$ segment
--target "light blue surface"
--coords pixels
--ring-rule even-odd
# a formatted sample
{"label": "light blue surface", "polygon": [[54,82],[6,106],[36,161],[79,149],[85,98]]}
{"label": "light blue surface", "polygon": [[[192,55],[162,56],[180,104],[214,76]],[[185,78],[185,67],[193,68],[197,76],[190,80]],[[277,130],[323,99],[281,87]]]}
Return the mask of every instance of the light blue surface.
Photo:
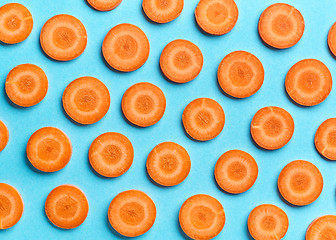
{"label": "light blue surface", "polygon": [[[336,213],[335,198],[335,163],[324,159],[315,151],[313,139],[317,127],[326,119],[335,116],[335,88],[325,102],[317,106],[307,108],[294,105],[286,96],[284,85],[285,76],[289,68],[300,59],[315,58],[323,61],[336,77],[335,61],[327,47],[327,33],[335,19],[336,5],[334,0],[313,0],[285,1],[299,9],[305,18],[306,27],[302,40],[291,49],[277,50],[266,47],[259,38],[257,24],[260,15],[265,8],[276,1],[272,0],[236,0],[239,10],[239,18],[234,30],[223,36],[209,36],[200,31],[194,19],[194,11],[198,0],[186,0],[182,15],[171,23],[160,25],[149,22],[143,14],[140,0],[125,0],[115,10],[108,12],[98,12],[89,7],[84,0],[17,0],[30,10],[34,19],[34,30],[25,42],[14,45],[0,44],[0,119],[7,124],[10,134],[10,140],[4,151],[0,153],[0,181],[14,186],[21,192],[25,205],[24,213],[18,224],[11,229],[0,231],[0,239],[116,239],[123,238],[111,229],[107,220],[107,210],[110,202],[118,192],[130,189],[141,189],[153,198],[157,208],[157,218],[151,230],[138,239],[185,239],[178,223],[178,211],[183,202],[190,196],[200,193],[208,194],[218,199],[224,207],[226,215],[226,225],[216,239],[251,239],[247,229],[247,217],[251,210],[259,204],[270,203],[281,207],[289,217],[290,225],[285,239],[303,240],[306,229],[312,220],[321,215]],[[112,71],[105,65],[101,52],[103,38],[112,26],[126,22],[136,24],[147,34],[151,45],[149,59],[141,69],[131,73],[120,73]],[[111,106],[106,116],[98,123],[88,126],[80,126],[73,123],[67,118],[62,109],[61,98],[64,89],[72,80],[85,75],[97,77],[107,85],[111,95]],[[254,96],[240,100],[230,98],[222,94],[217,84],[216,74],[218,65],[223,57],[234,50],[246,50],[256,55],[261,61],[265,69],[265,80],[263,86]],[[87,29],[88,43],[85,52],[75,60],[67,62],[56,62],[46,57],[40,49],[39,34],[42,26],[50,17],[62,13],[70,14],[80,19]],[[276,186],[278,175],[286,164],[299,158],[313,162],[320,170],[324,178],[324,189],[317,201],[306,207],[292,207],[281,200]],[[44,126],[54,126],[63,130],[71,139],[73,146],[72,159],[64,169],[56,173],[48,174],[38,172],[29,165],[25,153],[26,143],[33,132]],[[110,179],[99,177],[90,168],[87,156],[90,144],[98,135],[108,131],[124,133],[132,142],[135,152],[134,162],[130,170],[121,177]],[[162,141],[174,141],[185,147],[191,156],[192,166],[189,176],[183,183],[175,187],[165,188],[154,185],[148,178],[145,168],[146,157],[153,147]],[[167,99],[167,107],[163,118],[154,126],[142,129],[130,125],[123,118],[120,106],[122,95],[129,86],[142,81],[154,83],[162,89]],[[90,208],[86,221],[79,227],[73,230],[61,230],[49,223],[44,212],[44,203],[48,194],[54,187],[67,183],[77,185],[87,194]],[[267,151],[257,148],[251,139],[249,131],[250,122],[257,109],[271,105],[283,107],[292,114],[295,122],[294,136],[287,146],[275,151]],[[215,164],[220,155],[230,149],[240,149],[249,152],[257,161],[259,168],[259,176],[254,186],[248,192],[238,195],[231,195],[220,191],[216,185],[213,174]],[[190,40],[199,46],[204,56],[204,66],[199,76],[190,83],[179,85],[167,81],[162,75],[159,68],[159,57],[164,46],[171,41],[180,38]],[[4,89],[5,80],[8,73],[15,65],[32,62],[45,70],[49,80],[49,90],[44,100],[38,106],[23,109],[15,106],[7,99]],[[181,121],[182,111],[190,101],[199,97],[211,97],[221,104],[227,116],[223,132],[212,141],[202,143],[190,140],[184,133]],[[13,1],[1,0],[0,5]]]}

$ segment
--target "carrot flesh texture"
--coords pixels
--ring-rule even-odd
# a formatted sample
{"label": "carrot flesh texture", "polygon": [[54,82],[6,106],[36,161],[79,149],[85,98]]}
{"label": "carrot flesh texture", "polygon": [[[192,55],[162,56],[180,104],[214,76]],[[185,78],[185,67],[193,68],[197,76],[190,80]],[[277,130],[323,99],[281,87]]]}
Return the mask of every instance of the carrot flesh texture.
{"label": "carrot flesh texture", "polygon": [[0,152],[6,147],[9,140],[9,133],[6,125],[0,120]]}
{"label": "carrot flesh texture", "polygon": [[315,146],[319,153],[326,158],[330,160],[336,160],[336,118],[332,118],[325,120],[318,128],[315,135]]}
{"label": "carrot flesh texture", "polygon": [[148,18],[153,21],[159,23],[166,23],[171,21],[177,18],[181,13],[183,9],[184,4],[184,0],[143,0],[142,5],[144,11]]}
{"label": "carrot flesh texture", "polygon": [[330,50],[335,57],[336,55],[336,22],[335,22],[330,29],[328,35],[328,45]]}
{"label": "carrot flesh texture", "polygon": [[95,9],[99,11],[110,11],[114,9],[118,6],[119,6],[122,1],[123,0],[87,0],[87,1],[90,5],[91,6]]}
{"label": "carrot flesh texture", "polygon": [[336,216],[334,215],[326,215],[318,218],[313,221],[309,226],[306,232],[306,240],[336,240]]}

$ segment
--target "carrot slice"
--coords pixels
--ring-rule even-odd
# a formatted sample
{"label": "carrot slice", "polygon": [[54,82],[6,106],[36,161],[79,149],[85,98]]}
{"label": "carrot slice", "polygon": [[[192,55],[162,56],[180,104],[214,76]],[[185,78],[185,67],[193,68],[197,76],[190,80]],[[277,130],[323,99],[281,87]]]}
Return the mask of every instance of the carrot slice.
{"label": "carrot slice", "polygon": [[264,10],[260,17],[258,26],[259,34],[263,41],[269,45],[275,48],[282,49],[291,47],[295,45],[301,38],[304,32],[305,27],[304,18],[298,10],[292,6],[284,3],[277,3],[270,6]]}
{"label": "carrot slice", "polygon": [[315,135],[315,146],[319,153],[323,156],[330,160],[336,160],[336,118],[332,118],[325,120],[318,128]]}
{"label": "carrot slice", "polygon": [[332,55],[336,56],[336,22],[335,22],[330,29],[328,35],[328,44],[330,51],[334,54]]}
{"label": "carrot slice", "polygon": [[189,103],[184,110],[182,117],[182,121],[185,129],[189,136],[196,140],[203,141],[207,141],[212,139],[218,136],[224,127],[225,120],[225,116],[224,112],[222,108],[215,100],[207,98],[198,98]]}
{"label": "carrot slice", "polygon": [[5,124],[0,120],[0,152],[5,148],[8,142],[9,138],[9,133],[7,128]]}
{"label": "carrot slice", "polygon": [[224,226],[225,222],[225,215],[223,207],[220,202],[216,199],[208,195],[203,194],[199,194],[191,197],[186,200],[181,207],[179,213],[179,219],[180,225],[185,234],[194,239],[202,240],[211,239],[218,235],[222,230]]}
{"label": "carrot slice", "polygon": [[33,19],[31,14],[29,10],[25,6],[18,3],[9,3],[0,7],[0,41],[9,44],[15,44],[23,41],[28,38],[32,30],[33,26]]}
{"label": "carrot slice", "polygon": [[5,183],[0,183],[0,229],[7,229],[13,227],[20,219],[23,213],[24,208],[24,204],[20,194],[15,188]]}
{"label": "carrot slice", "polygon": [[248,228],[250,233],[253,238],[257,240],[262,239],[266,239],[279,240],[283,238],[286,234],[288,229],[289,223],[288,217],[284,211],[278,207],[274,205],[268,204],[264,204],[258,206],[252,210],[248,218]]}
{"label": "carrot slice", "polygon": [[72,229],[77,227],[83,223],[88,215],[89,207],[87,199],[85,195],[78,187],[71,185],[60,185],[52,190],[49,194],[46,200],[45,205],[45,211],[48,218],[52,223],[58,227],[65,229]]}
{"label": "carrot slice", "polygon": [[125,236],[130,237],[134,237],[139,236],[147,232],[153,225],[155,221],[156,217],[156,208],[154,203],[150,197],[142,191],[134,190],[129,190],[120,193],[112,200],[108,210],[108,218],[111,225],[117,232]]}
{"label": "carrot slice", "polygon": [[138,27],[134,25],[125,23],[124,24],[120,24],[114,27],[109,31],[105,37],[103,42],[102,49],[103,55],[108,64],[113,68],[120,71],[127,72],[133,71],[139,69],[147,60],[149,55],[150,47],[147,37],[143,31]]}
{"label": "carrot slice", "polygon": [[259,110],[254,116],[251,123],[251,134],[256,144],[265,149],[272,150],[281,148],[287,144],[290,140],[294,132],[294,121],[291,115],[285,110],[279,107],[270,106],[272,107],[265,107]]}
{"label": "carrot slice", "polygon": [[161,119],[164,114],[166,106],[166,100],[162,90],[158,87],[150,83],[145,82],[135,84],[126,90],[123,96],[122,101],[122,110],[125,117],[132,123],[136,125],[141,127],[145,127],[153,125]]}
{"label": "carrot slice", "polygon": [[64,132],[57,128],[51,127],[44,127],[34,132],[28,141],[26,149],[28,159],[32,165],[36,168],[41,171],[48,172],[54,172],[59,170],[65,167],[71,158],[72,152],[72,146],[70,140]]}
{"label": "carrot slice", "polygon": [[92,143],[89,150],[89,160],[91,165],[95,171],[103,176],[108,177],[116,177],[120,176],[126,172],[131,166],[133,162],[134,152],[133,147],[129,139],[125,136],[119,133],[113,132],[109,132],[101,135],[96,138]]}
{"label": "carrot slice", "polygon": [[171,21],[177,18],[181,13],[183,9],[184,4],[184,0],[143,0],[142,5],[144,11],[148,18],[153,21],[159,23],[166,23]]}
{"label": "carrot slice", "polygon": [[232,0],[200,0],[196,8],[195,13],[196,20],[201,29],[210,34],[215,35],[223,35],[231,31],[234,27],[238,19],[239,12],[236,3]]}
{"label": "carrot slice", "polygon": [[72,60],[80,56],[84,51],[86,47],[87,43],[87,35],[86,30],[82,22],[73,16],[64,14],[60,14],[55,16],[51,18],[46,22],[42,28],[40,36],[40,40],[41,46],[44,51],[47,55],[53,59],[61,61],[67,61]]}
{"label": "carrot slice", "polygon": [[336,216],[334,215],[326,215],[318,218],[313,221],[308,228],[306,232],[306,240],[335,240],[336,238]]}
{"label": "carrot slice", "polygon": [[199,74],[202,68],[203,64],[203,56],[201,51],[196,45],[191,42],[186,40],[179,39],[171,42],[163,49],[160,59],[160,66],[163,73],[168,79],[174,82],[179,83],[185,83],[190,81],[196,78]]}
{"label": "carrot slice", "polygon": [[261,87],[263,83],[264,79],[264,69],[262,64],[258,58],[252,54],[244,51],[236,51],[231,53],[224,57],[219,66],[218,71],[218,81],[223,91],[229,95],[238,98],[245,98],[250,96],[256,93]]}
{"label": "carrot slice", "polygon": [[95,9],[99,11],[110,11],[116,8],[122,1],[123,0],[87,0],[87,1],[90,5],[91,6]]}
{"label": "carrot slice", "polygon": [[108,90],[106,86],[98,79],[93,77],[85,76],[86,77],[81,77],[73,81],[68,85],[64,91],[62,99],[63,105],[65,111],[71,119],[81,124],[92,124],[97,122],[105,116],[109,109],[110,105],[110,95]]}
{"label": "carrot slice", "polygon": [[252,187],[256,180],[258,175],[258,168],[257,164],[255,160],[251,155],[246,152],[239,150],[231,150],[224,153],[218,160],[216,164],[214,174],[215,174],[215,178],[219,186],[225,191],[234,194],[238,194],[246,191]]}

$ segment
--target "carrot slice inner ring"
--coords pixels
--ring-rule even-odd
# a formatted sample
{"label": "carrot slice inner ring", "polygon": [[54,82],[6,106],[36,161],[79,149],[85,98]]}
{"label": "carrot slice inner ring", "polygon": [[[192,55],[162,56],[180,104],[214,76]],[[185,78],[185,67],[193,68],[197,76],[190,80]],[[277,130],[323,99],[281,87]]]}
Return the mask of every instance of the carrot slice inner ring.
{"label": "carrot slice inner ring", "polygon": [[309,188],[311,185],[311,177],[307,174],[303,172],[299,172],[294,174],[293,175],[290,180],[290,185],[293,190],[298,193],[302,192],[306,192]]}
{"label": "carrot slice inner ring", "polygon": [[55,208],[56,214],[60,217],[66,219],[72,219],[75,217],[78,210],[79,209],[78,202],[70,196],[62,196],[56,201]]}
{"label": "carrot slice inner ring", "polygon": [[228,20],[229,14],[227,7],[223,4],[218,1],[211,4],[210,3],[206,9],[206,14],[207,18],[211,23],[216,25],[226,23],[224,22]]}
{"label": "carrot slice inner ring", "polygon": [[260,222],[260,225],[263,230],[267,232],[273,232],[275,229],[277,224],[277,220],[272,216],[266,216],[262,217],[262,218]]}
{"label": "carrot slice inner ring", "polygon": [[191,212],[190,217],[192,224],[198,229],[205,229],[210,228],[213,224],[216,217],[216,213],[211,209],[208,207],[200,205],[201,206],[195,206],[189,211]]}
{"label": "carrot slice inner ring", "polygon": [[49,138],[45,138],[45,139],[38,143],[37,150],[38,153],[37,154],[40,160],[47,161],[54,161],[58,159],[62,156],[62,148],[61,144],[53,139]]}
{"label": "carrot slice inner ring", "polygon": [[273,116],[271,116],[264,122],[263,127],[265,134],[271,137],[276,137],[280,135],[283,131],[284,126],[283,125],[282,121],[278,118]]}
{"label": "carrot slice inner ring", "polygon": [[86,112],[90,112],[94,111],[97,107],[99,103],[98,97],[96,91],[92,90],[88,88],[80,88],[74,95],[74,102],[78,108],[80,110]]}
{"label": "carrot slice inner ring", "polygon": [[248,63],[242,62],[235,62],[235,64],[234,62],[230,68],[229,73],[229,75],[230,79],[235,86],[237,86],[241,87],[249,85],[254,75],[254,74],[251,68]]}
{"label": "carrot slice inner ring", "polygon": [[12,14],[6,18],[5,21],[6,25],[5,25],[8,30],[11,31],[15,31],[19,29],[20,29],[22,20],[15,14]]}
{"label": "carrot slice inner ring", "polygon": [[174,1],[164,0],[154,0],[155,5],[158,9],[163,10],[164,10],[172,8],[173,5],[174,7]]}
{"label": "carrot slice inner ring", "polygon": [[127,202],[120,208],[120,212],[119,213],[120,217],[125,224],[135,226],[141,224],[141,223],[146,217],[145,210],[143,206],[137,202]]}
{"label": "carrot slice inner ring", "polygon": [[0,194],[0,218],[2,219],[6,217],[10,214],[12,210],[12,206],[11,202],[8,198],[7,196],[3,195]]}
{"label": "carrot slice inner ring", "polygon": [[336,131],[332,131],[328,133],[327,142],[329,147],[335,148],[336,146]]}
{"label": "carrot slice inner ring", "polygon": [[53,39],[54,43],[58,48],[65,49],[71,48],[76,42],[77,38],[76,34],[72,29],[65,26],[56,27],[53,33]]}
{"label": "carrot slice inner ring", "polygon": [[310,71],[308,70],[301,73],[298,78],[298,87],[303,91],[306,93],[310,94],[314,92],[320,88],[320,79],[319,75],[317,75],[315,71]]}
{"label": "carrot slice inner ring", "polygon": [[271,23],[272,27],[272,30],[278,35],[285,37],[292,34],[293,28],[293,24],[292,20],[288,16],[283,14],[278,14],[280,15],[275,16]]}
{"label": "carrot slice inner ring", "polygon": [[114,44],[115,44],[114,48],[116,53],[119,57],[120,58],[124,60],[136,58],[138,54],[138,48],[139,48],[137,40],[133,37],[130,35],[126,34],[120,36],[116,39]]}

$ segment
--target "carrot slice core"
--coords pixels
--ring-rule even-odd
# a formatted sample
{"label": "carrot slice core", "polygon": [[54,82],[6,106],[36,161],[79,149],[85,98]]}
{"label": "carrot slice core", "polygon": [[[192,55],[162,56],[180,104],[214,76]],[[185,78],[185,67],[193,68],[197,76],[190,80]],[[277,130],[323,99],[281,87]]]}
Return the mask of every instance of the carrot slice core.
{"label": "carrot slice core", "polygon": [[336,238],[336,216],[334,215],[326,215],[318,218],[313,221],[309,226],[306,232],[306,240],[335,240]]}
{"label": "carrot slice core", "polygon": [[332,118],[325,120],[318,128],[315,135],[315,146],[319,153],[323,156],[330,160],[336,160],[336,118]]}

